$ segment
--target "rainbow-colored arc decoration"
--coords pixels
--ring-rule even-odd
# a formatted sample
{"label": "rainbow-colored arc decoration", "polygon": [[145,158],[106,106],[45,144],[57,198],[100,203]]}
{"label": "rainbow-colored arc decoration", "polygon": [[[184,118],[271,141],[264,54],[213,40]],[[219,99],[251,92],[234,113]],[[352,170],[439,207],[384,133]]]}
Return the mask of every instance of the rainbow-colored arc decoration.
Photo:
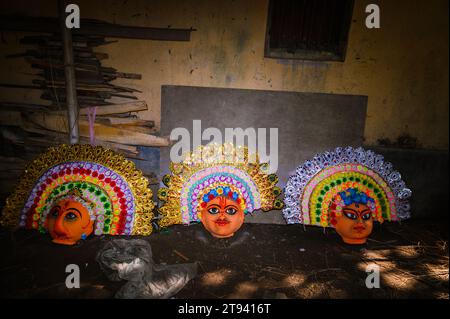
{"label": "rainbow-colored arc decoration", "polygon": [[329,209],[337,195],[349,189],[355,189],[364,194],[368,197],[374,199],[374,208],[372,212],[374,219],[380,222],[386,221],[399,221],[410,217],[410,206],[408,200],[412,192],[406,186],[399,173],[393,170],[392,164],[385,161],[382,155],[376,154],[372,151],[359,148],[345,147],[347,148],[337,148],[333,151],[317,155],[311,160],[307,161],[296,169],[296,173],[290,177],[286,185],[283,214],[288,224],[297,223],[330,227]]}
{"label": "rainbow-colored arc decoration", "polygon": [[52,147],[42,154],[27,167],[15,191],[7,200],[0,221],[2,225],[9,226],[18,225],[22,227],[44,231],[44,222],[53,202],[62,196],[75,191],[93,205],[94,234],[99,235],[105,234],[114,235],[149,235],[152,231],[151,221],[153,217],[154,204],[152,200],[152,193],[148,186],[148,181],[136,167],[133,162],[127,160],[121,155],[100,146],[78,145],[61,145],[57,147]]}
{"label": "rainbow-colored arc decoration", "polygon": [[[193,152],[187,155],[185,160],[180,163],[171,163],[170,167],[172,174],[163,177],[163,183],[168,187],[159,189],[157,197],[165,203],[158,209],[162,217],[159,223],[163,227],[175,224],[187,224],[200,221],[197,214],[208,200],[205,196],[217,196],[216,192],[227,191],[227,195],[241,204],[245,213],[250,213],[259,209],[266,211],[273,209],[282,209],[283,202],[275,197],[281,194],[281,189],[276,186],[278,179],[275,174],[267,174],[268,164],[260,163],[256,155],[253,160],[248,153],[248,149],[244,147],[235,147],[228,143],[223,145],[213,144],[201,146]],[[242,157],[236,161],[240,153]]]}

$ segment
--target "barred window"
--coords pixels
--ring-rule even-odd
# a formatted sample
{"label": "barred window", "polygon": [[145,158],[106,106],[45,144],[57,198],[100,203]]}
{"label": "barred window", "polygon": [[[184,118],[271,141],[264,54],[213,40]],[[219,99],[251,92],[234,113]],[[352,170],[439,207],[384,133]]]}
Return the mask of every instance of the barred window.
{"label": "barred window", "polygon": [[265,57],[276,58],[333,61],[344,61],[347,44],[348,35],[351,23],[354,0],[270,0],[269,5],[266,33],[265,53]]}

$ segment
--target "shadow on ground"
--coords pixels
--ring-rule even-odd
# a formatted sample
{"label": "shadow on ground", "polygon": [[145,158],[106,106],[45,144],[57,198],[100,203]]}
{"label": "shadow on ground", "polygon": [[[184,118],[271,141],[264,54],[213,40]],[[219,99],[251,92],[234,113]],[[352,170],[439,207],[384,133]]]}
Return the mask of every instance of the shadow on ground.
{"label": "shadow on ground", "polygon": [[[144,238],[150,242],[155,262],[168,264],[199,262],[199,274],[178,293],[174,298],[449,298],[448,222],[413,220],[400,225],[386,223],[376,227],[368,243],[363,246],[350,246],[342,243],[333,229],[325,231],[321,228],[290,225],[245,224],[233,239],[213,239],[200,225],[172,227]],[[48,235],[42,235],[35,231],[21,230],[13,233],[4,231],[0,233],[0,249],[2,257],[0,264],[0,295],[4,298],[112,298],[124,282],[109,282],[96,263],[95,257],[100,248],[113,237],[91,237],[80,245],[70,247],[52,244]],[[81,271],[81,288],[68,290],[65,285],[67,264],[78,264]],[[380,268],[381,280],[380,289],[369,289],[365,286],[367,265],[376,263]]]}

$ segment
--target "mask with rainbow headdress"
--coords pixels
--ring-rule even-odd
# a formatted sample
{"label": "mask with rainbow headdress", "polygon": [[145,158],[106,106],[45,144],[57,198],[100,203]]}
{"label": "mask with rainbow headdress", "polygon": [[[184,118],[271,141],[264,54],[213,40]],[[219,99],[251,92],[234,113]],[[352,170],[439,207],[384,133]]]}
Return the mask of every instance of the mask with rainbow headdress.
{"label": "mask with rainbow headdress", "polygon": [[257,154],[249,154],[247,147],[235,147],[231,144],[210,144],[206,146],[201,146],[193,152],[187,155],[182,162],[169,164],[172,174],[163,176],[163,182],[168,188],[161,188],[158,192],[158,198],[165,203],[159,208],[160,218],[159,225],[165,227],[174,224],[187,224],[201,222],[211,235],[218,238],[225,238],[233,236],[242,225],[246,214],[250,214],[257,210],[268,211],[274,209],[281,209],[284,203],[276,197],[281,194],[281,189],[276,186],[278,179],[275,174],[268,174],[268,164],[259,162]]}
{"label": "mask with rainbow headdress", "polygon": [[338,148],[333,151],[322,153],[307,161],[296,169],[295,174],[291,175],[286,185],[283,214],[288,224],[296,223],[334,228],[347,244],[364,244],[372,231],[374,221],[382,223],[386,221],[400,221],[410,217],[410,210],[409,199],[412,192],[405,184],[401,177],[400,173],[394,170],[392,164],[384,160],[383,156],[375,153],[373,151],[350,147]]}
{"label": "mask with rainbow headdress", "polygon": [[151,235],[154,204],[152,198],[152,193],[148,186],[148,181],[139,170],[135,169],[135,164],[114,151],[98,146],[74,144],[49,148],[28,166],[13,194],[7,200],[0,221],[3,226],[15,226],[49,232],[55,243],[73,245],[81,239],[86,239],[92,232],[96,235]]}

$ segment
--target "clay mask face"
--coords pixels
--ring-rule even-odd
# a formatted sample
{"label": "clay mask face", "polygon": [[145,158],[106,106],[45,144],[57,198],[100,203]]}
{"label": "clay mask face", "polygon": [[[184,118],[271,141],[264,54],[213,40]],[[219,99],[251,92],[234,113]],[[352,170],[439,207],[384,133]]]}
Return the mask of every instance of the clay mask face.
{"label": "clay mask face", "polygon": [[370,209],[367,205],[355,203],[343,207],[341,216],[336,216],[336,223],[335,228],[337,232],[342,238],[345,243],[352,244],[364,244],[372,231],[373,227],[373,222],[372,213]]}
{"label": "clay mask face", "polygon": [[233,236],[236,231],[241,227],[244,221],[244,213],[240,206],[233,200],[223,196],[219,196],[208,202],[205,208],[202,209],[201,214],[201,221],[206,229],[210,232],[212,236],[219,238],[227,238]]}
{"label": "clay mask face", "polygon": [[90,219],[89,210],[78,201],[71,199],[62,199],[54,204],[47,216],[46,221],[46,226],[52,238],[54,243],[68,245],[72,245],[85,238],[93,232],[93,227],[94,221]]}

